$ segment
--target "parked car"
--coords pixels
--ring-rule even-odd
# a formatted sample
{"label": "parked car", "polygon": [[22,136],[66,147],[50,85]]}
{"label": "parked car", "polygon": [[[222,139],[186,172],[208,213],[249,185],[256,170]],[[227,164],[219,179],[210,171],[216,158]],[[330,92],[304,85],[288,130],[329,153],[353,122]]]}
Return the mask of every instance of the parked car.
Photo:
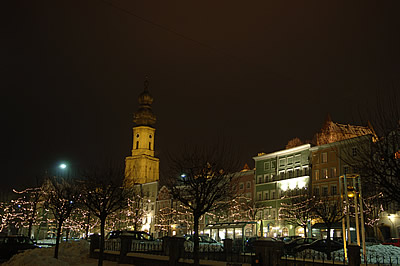
{"label": "parked car", "polygon": [[154,241],[154,239],[151,235],[146,232],[142,231],[137,231],[119,230],[115,230],[117,231],[113,231],[109,232],[106,236],[106,239],[116,239],[121,237],[119,236],[130,236],[134,239],[137,240],[150,241]]}
{"label": "parked car", "polygon": [[298,252],[299,251],[298,248],[303,245],[307,244],[311,244],[313,242],[317,240],[318,239],[312,238],[297,238],[288,242],[285,242],[284,249],[284,254],[287,254],[292,255]]}
{"label": "parked car", "polygon": [[400,247],[400,238],[391,238],[386,240],[385,239],[384,243],[381,244],[385,245],[391,245],[395,246]]}
{"label": "parked car", "polygon": [[284,236],[280,237],[277,237],[277,239],[287,243],[292,241],[292,240],[301,238],[301,236]]}
{"label": "parked car", "polygon": [[[321,240],[317,240],[309,244],[305,244],[301,245],[296,248],[296,252],[299,252],[308,249],[310,249],[321,252],[326,253],[328,252],[328,240],[326,239],[319,239]],[[344,248],[344,244],[333,240],[330,240],[330,250],[331,252],[339,250]]]}
{"label": "parked car", "polygon": [[[199,238],[199,251],[202,252],[218,252],[223,251],[223,244],[220,243],[210,237],[206,235],[200,235]],[[185,235],[185,239],[184,246],[186,252],[193,252],[194,246],[194,236],[192,235]]]}
{"label": "parked car", "polygon": [[0,236],[0,258],[3,259],[8,259],[12,257],[12,256],[25,250],[31,249],[38,248],[38,247],[32,240],[25,236]]}

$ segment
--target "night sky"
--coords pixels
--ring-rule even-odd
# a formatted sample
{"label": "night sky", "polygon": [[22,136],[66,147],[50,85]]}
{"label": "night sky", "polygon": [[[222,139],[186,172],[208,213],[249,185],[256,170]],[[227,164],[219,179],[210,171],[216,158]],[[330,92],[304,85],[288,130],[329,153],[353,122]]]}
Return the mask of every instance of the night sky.
{"label": "night sky", "polygon": [[241,153],[241,159],[253,166],[252,157],[259,152],[270,152],[282,149],[291,138],[310,139],[320,129],[328,112],[334,121],[345,123],[357,123],[358,113],[374,103],[377,95],[385,94],[399,84],[400,62],[399,1],[144,1],[100,0],[30,1],[5,1],[0,9],[1,33],[0,55],[2,127],[1,189],[31,186],[36,177],[52,171],[62,161],[68,162],[72,168],[77,168],[105,157],[123,161],[130,153],[132,142],[133,113],[138,109],[137,97],[143,90],[145,78],[149,78],[149,89],[154,98],[153,109],[157,116],[156,133],[156,150],[163,169],[163,159],[167,152],[174,152],[185,143],[208,143],[220,138],[230,141]]}

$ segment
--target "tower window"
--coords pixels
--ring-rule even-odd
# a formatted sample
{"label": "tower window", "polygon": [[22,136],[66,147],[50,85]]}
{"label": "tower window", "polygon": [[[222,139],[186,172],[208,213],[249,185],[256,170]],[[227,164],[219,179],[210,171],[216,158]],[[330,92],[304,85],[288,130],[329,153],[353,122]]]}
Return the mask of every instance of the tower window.
{"label": "tower window", "polygon": [[149,142],[149,150],[151,150],[151,142]]}
{"label": "tower window", "polygon": [[152,137],[152,135],[149,135],[150,140]]}
{"label": "tower window", "polygon": [[136,149],[138,149],[139,145],[139,141],[137,141],[136,144]]}
{"label": "tower window", "polygon": [[139,134],[137,134],[136,137],[139,138]]}

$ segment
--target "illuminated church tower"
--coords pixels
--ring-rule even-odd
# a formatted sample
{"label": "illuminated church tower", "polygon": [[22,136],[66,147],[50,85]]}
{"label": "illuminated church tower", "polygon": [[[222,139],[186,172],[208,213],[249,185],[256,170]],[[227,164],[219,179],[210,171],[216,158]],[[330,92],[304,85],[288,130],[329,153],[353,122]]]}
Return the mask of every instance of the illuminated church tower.
{"label": "illuminated church tower", "polygon": [[156,121],[156,117],[153,112],[151,105],[153,101],[153,98],[148,90],[148,81],[145,81],[144,91],[138,97],[139,106],[138,110],[134,113],[133,120],[135,124],[133,128],[133,140],[132,155],[125,158],[125,185],[130,186],[137,184],[143,184],[158,181],[159,179],[159,159],[154,156],[154,150],[155,130],[154,125]]}

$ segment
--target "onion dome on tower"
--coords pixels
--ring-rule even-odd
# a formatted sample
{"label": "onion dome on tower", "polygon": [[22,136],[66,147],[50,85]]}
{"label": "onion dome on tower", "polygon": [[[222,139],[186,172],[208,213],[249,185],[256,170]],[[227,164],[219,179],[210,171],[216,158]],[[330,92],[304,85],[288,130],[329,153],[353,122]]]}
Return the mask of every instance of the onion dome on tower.
{"label": "onion dome on tower", "polygon": [[138,110],[134,113],[133,117],[133,121],[136,125],[141,126],[153,126],[156,122],[156,117],[152,110],[151,104],[153,103],[153,98],[149,92],[148,89],[148,80],[146,80],[144,84],[144,91],[140,94],[138,98],[139,106]]}

